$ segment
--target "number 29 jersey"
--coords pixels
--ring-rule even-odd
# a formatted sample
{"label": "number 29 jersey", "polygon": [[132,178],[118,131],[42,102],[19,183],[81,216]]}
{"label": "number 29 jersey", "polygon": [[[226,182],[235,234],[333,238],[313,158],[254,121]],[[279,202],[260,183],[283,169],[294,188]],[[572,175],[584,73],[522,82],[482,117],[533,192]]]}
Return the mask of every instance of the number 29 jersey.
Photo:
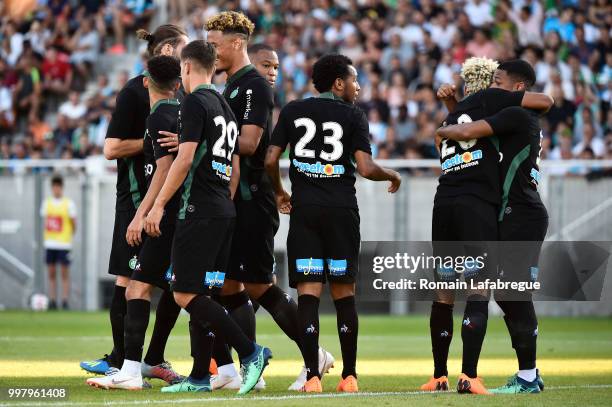
{"label": "number 29 jersey", "polygon": [[290,167],[289,174],[292,185],[292,207],[308,205],[335,207],[358,208],[355,192],[355,166],[353,156],[355,151],[359,150],[371,154],[368,123],[364,113],[357,107],[334,97],[332,93],[324,93],[319,97],[309,98],[292,102],[286,105],[281,112],[272,136],[271,144],[285,149],[290,143]]}
{"label": "number 29 jersey", "polygon": [[209,85],[200,85],[184,98],[179,115],[178,126],[180,143],[191,142],[198,143],[190,170],[183,184],[180,206],[178,214],[178,219],[201,218],[220,218],[235,217],[235,208],[230,196],[229,184],[232,171],[232,155],[239,155],[238,130],[235,117],[230,107],[221,95]]}

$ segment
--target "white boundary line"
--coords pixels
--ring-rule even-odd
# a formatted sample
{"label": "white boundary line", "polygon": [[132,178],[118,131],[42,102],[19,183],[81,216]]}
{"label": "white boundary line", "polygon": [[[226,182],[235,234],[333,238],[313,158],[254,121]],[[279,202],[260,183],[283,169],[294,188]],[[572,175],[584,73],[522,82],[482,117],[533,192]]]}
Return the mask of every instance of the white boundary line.
{"label": "white boundary line", "polygon": [[[252,401],[271,401],[294,400],[322,399],[345,398],[370,398],[392,396],[410,396],[427,395],[452,394],[452,391],[442,393],[438,392],[409,391],[407,392],[370,392],[348,393],[335,393],[303,395],[264,396],[248,397],[214,397],[196,398],[145,400],[139,400],[123,401],[119,400],[95,402],[25,402],[19,401],[11,403],[0,403],[0,407],[25,406],[23,407],[52,406],[93,406],[100,405],[104,406],[127,405],[163,404],[178,403],[200,403],[223,402],[232,401],[243,402],[247,400]],[[545,391],[556,390],[589,389],[612,389],[612,384],[596,384],[594,385],[578,385],[556,386],[548,386]]]}

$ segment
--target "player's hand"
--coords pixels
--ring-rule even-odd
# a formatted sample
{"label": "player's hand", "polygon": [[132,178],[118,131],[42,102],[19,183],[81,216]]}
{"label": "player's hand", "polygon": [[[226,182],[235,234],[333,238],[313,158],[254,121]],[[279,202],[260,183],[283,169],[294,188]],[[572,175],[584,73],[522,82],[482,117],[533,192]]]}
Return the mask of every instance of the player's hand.
{"label": "player's hand", "polygon": [[290,194],[283,190],[281,193],[275,195],[276,202],[277,206],[278,209],[281,214],[290,214],[291,210],[291,205],[290,198],[291,200]]}
{"label": "player's hand", "polygon": [[168,148],[168,152],[174,152],[178,151],[179,142],[177,134],[172,132],[164,131],[159,131],[159,134],[166,137],[160,138],[157,140],[161,147]]}
{"label": "player's hand", "polygon": [[390,185],[388,189],[389,194],[390,193],[396,193],[399,188],[401,184],[401,176],[397,171],[391,170],[390,170],[392,174],[392,177],[390,181]]}
{"label": "player's hand", "polygon": [[438,90],[437,93],[437,98],[442,100],[447,99],[455,98],[456,87],[455,85],[447,84],[442,84]]}
{"label": "player's hand", "polygon": [[160,237],[161,233],[159,226],[164,213],[164,209],[158,206],[154,206],[148,214],[144,222],[144,228],[146,233],[150,236],[155,237]]}
{"label": "player's hand", "polygon": [[133,247],[138,246],[142,243],[142,233],[144,226],[144,217],[137,215],[133,219],[129,225],[127,231],[126,236],[127,244]]}

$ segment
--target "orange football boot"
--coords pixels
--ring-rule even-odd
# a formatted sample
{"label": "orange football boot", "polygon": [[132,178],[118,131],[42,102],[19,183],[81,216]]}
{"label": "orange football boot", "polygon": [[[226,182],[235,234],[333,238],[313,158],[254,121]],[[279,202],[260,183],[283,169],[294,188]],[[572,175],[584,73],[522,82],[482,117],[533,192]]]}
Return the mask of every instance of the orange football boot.
{"label": "orange football boot", "polygon": [[340,392],[344,392],[351,393],[358,392],[358,385],[357,380],[354,376],[350,375],[340,381],[336,389],[336,391]]}
{"label": "orange football boot", "polygon": [[484,386],[481,378],[471,378],[463,373],[460,374],[457,385],[457,389],[458,393],[465,394],[491,394]]}
{"label": "orange football boot", "polygon": [[316,393],[321,393],[322,391],[322,385],[319,377],[315,376],[314,376],[305,383],[303,387],[298,391],[302,392],[311,393],[311,392]]}
{"label": "orange football boot", "polygon": [[438,378],[432,377],[426,384],[421,385],[420,389],[424,391],[431,391],[429,392],[438,391],[449,391],[449,384],[447,376],[442,376]]}

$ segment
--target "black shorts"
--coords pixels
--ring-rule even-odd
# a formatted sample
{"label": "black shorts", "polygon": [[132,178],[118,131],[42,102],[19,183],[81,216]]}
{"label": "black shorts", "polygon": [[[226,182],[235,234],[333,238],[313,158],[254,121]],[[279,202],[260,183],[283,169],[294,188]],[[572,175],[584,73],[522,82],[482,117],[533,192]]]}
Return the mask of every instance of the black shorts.
{"label": "black shorts", "polygon": [[66,249],[46,249],[45,256],[47,265],[54,265],[59,264],[67,266],[70,265],[70,251]]}
{"label": "black shorts", "polygon": [[319,282],[324,283],[328,280],[333,283],[354,283],[358,272],[360,241],[360,217],[357,209],[349,208],[312,206],[302,206],[291,209],[290,224],[287,241],[287,245],[289,268],[289,285],[295,289],[300,282]]}
{"label": "black shorts", "polygon": [[463,195],[438,201],[433,209],[432,226],[432,236],[434,255],[444,257],[450,256],[454,258],[470,256],[470,257],[485,256],[485,267],[479,268],[473,263],[455,267],[437,267],[435,275],[436,281],[455,281],[462,273],[465,279],[483,280],[492,276],[497,268],[495,257],[495,243],[498,237],[498,206],[471,195]]}
{"label": "black shorts", "polygon": [[509,205],[510,211],[506,210],[503,219],[499,224],[500,260],[499,277],[506,281],[536,281],[539,271],[538,264],[542,243],[545,238],[548,227],[548,215],[545,207],[529,207],[517,205]]}
{"label": "black shorts", "polygon": [[162,222],[160,225],[161,236],[157,237],[151,237],[147,236],[142,245],[138,258],[138,262],[134,271],[131,276],[131,279],[153,285],[165,290],[169,289],[169,282],[171,278],[171,255],[172,245],[175,229],[175,224],[173,220],[170,222]]}
{"label": "black shorts", "polygon": [[178,292],[201,294],[211,294],[213,290],[219,290],[223,285],[227,269],[235,220],[234,218],[194,218],[196,219],[177,220],[172,249],[172,274],[170,284],[172,290]]}
{"label": "black shorts", "polygon": [[120,276],[130,277],[135,269],[138,262],[138,255],[140,251],[140,246],[133,247],[128,244],[126,238],[127,229],[135,214],[135,211],[117,211],[115,214],[115,219],[112,245],[109,264],[109,274]]}
{"label": "black shorts", "polygon": [[274,238],[279,226],[279,216],[277,210],[267,210],[255,200],[248,201],[237,201],[236,206],[236,225],[233,237],[229,268],[227,278],[233,280],[249,283],[272,283],[275,270],[274,243]]}

